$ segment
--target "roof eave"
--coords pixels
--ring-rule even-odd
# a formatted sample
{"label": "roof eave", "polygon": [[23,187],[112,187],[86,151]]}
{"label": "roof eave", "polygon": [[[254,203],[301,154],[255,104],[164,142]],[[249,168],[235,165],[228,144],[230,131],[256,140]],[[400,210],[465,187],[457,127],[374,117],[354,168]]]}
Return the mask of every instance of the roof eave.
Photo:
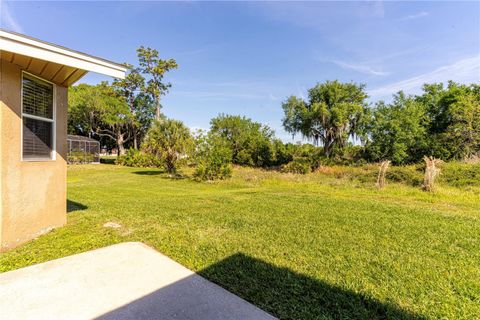
{"label": "roof eave", "polygon": [[102,59],[48,43],[18,34],[0,30],[0,50],[2,50],[60,64],[113,77],[117,78],[124,79],[127,68],[122,65]]}

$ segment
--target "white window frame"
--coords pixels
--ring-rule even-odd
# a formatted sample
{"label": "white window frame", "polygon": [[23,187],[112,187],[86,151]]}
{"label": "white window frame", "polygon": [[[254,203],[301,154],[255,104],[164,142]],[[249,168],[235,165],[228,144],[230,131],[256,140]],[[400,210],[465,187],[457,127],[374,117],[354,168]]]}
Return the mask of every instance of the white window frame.
{"label": "white window frame", "polygon": [[[20,157],[22,162],[29,162],[56,161],[56,109],[57,105],[56,101],[57,95],[57,91],[56,84],[52,82],[25,71],[22,71],[21,80],[21,90],[20,94],[21,106],[21,117],[20,142],[21,146],[20,151]],[[29,76],[40,80],[47,83],[52,84],[53,88],[53,108],[52,119],[37,116],[24,113],[23,110],[23,80],[26,73]],[[23,157],[23,124],[24,118],[28,118],[52,123],[52,142],[51,153],[50,157],[29,158],[25,159]]]}

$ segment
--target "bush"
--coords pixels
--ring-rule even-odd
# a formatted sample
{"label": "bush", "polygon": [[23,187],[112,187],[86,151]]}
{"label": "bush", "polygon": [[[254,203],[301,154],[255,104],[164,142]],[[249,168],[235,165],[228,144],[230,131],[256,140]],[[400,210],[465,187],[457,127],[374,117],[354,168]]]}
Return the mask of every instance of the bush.
{"label": "bush", "polygon": [[324,155],[323,148],[315,146],[311,144],[301,144],[303,145],[298,145],[294,155],[294,162],[296,159],[302,162],[308,162],[311,168],[311,171],[316,171],[322,164],[322,160],[326,159]]}
{"label": "bush", "polygon": [[271,162],[272,167],[273,166],[281,166],[287,164],[292,161],[293,161],[294,153],[296,147],[297,146],[291,143],[284,143],[280,140],[279,139],[275,139],[272,143],[273,153],[273,158]]}
{"label": "bush", "polygon": [[418,186],[422,185],[423,181],[423,174],[424,170],[422,165],[418,165],[414,166],[412,165],[410,166],[392,166],[386,174],[386,179],[389,181],[403,183],[413,186]]}
{"label": "bush", "polygon": [[296,158],[292,161],[285,165],[283,165],[281,171],[283,172],[299,174],[306,174],[311,172],[312,170],[311,163],[310,159],[303,157],[298,157],[300,158]]}
{"label": "bush", "polygon": [[465,163],[452,162],[446,163],[442,166],[442,172],[439,178],[440,182],[456,187],[475,186],[480,186],[480,164],[473,164]]}
{"label": "bush", "polygon": [[318,169],[321,163],[324,158],[323,153],[323,148],[315,146],[311,144],[297,144],[287,143],[285,144],[279,140],[274,140],[272,144],[273,154],[274,156],[272,162],[273,166],[281,167],[290,163],[295,160],[302,162],[308,162],[311,168],[311,171]]}
{"label": "bush", "polygon": [[115,162],[116,164],[125,166],[134,167],[162,167],[163,163],[160,159],[155,156],[151,154],[145,153],[138,150],[133,149],[129,149],[125,155],[119,156]]}
{"label": "bush", "polygon": [[198,137],[196,141],[196,149],[195,156],[196,168],[194,172],[194,178],[199,181],[225,179],[231,176],[232,171],[232,167],[231,163],[232,159],[232,152],[227,142],[218,135],[211,134],[206,137],[202,136]]}
{"label": "bush", "polygon": [[166,171],[171,174],[176,173],[178,167],[186,162],[190,153],[194,147],[193,138],[188,127],[187,127],[180,121],[169,119],[160,119],[162,120],[155,121],[149,129],[142,145],[142,149],[147,153],[155,156],[160,159]]}

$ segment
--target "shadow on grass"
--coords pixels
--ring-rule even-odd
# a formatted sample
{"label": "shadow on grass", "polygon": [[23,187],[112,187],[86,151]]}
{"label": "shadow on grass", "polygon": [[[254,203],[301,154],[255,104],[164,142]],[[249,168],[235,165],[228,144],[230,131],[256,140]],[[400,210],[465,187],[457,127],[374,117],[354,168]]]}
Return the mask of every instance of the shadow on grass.
{"label": "shadow on grass", "polygon": [[[426,319],[425,317],[403,310],[394,304],[380,302],[371,298],[292,271],[286,268],[280,268],[241,253],[237,253],[198,272],[198,274],[215,283],[280,319]],[[268,315],[221,290],[216,289],[199,276],[192,275],[132,301],[97,318],[98,319],[206,319],[213,320],[228,319],[232,320],[249,319],[272,319]]]}
{"label": "shadow on grass", "polygon": [[100,158],[100,163],[105,164],[115,164],[116,160],[116,158]]}
{"label": "shadow on grass", "polygon": [[79,211],[88,209],[88,207],[80,203],[67,199],[67,213],[73,212],[75,211]]}
{"label": "shadow on grass", "polygon": [[281,319],[427,319],[423,316],[414,314],[395,305],[381,302],[371,298],[292,271],[286,268],[280,268],[260,260],[245,255],[241,253],[237,253],[199,272],[199,274],[212,281]]}
{"label": "shadow on grass", "polygon": [[146,171],[136,171],[132,172],[133,174],[142,175],[152,176],[153,175],[159,175],[165,172],[161,171],[156,171],[152,170],[148,170]]}

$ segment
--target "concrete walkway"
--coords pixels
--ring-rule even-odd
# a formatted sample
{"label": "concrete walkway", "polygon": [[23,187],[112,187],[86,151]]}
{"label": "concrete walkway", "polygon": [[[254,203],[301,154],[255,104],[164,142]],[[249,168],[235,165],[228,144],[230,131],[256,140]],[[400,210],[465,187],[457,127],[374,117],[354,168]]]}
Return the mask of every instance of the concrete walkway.
{"label": "concrete walkway", "polygon": [[246,319],[270,320],[275,318],[233,294],[210,282],[151,248],[140,243],[124,243],[56,260],[9,272],[0,274],[0,319],[119,319],[181,319],[216,320],[224,319],[235,320]]}

